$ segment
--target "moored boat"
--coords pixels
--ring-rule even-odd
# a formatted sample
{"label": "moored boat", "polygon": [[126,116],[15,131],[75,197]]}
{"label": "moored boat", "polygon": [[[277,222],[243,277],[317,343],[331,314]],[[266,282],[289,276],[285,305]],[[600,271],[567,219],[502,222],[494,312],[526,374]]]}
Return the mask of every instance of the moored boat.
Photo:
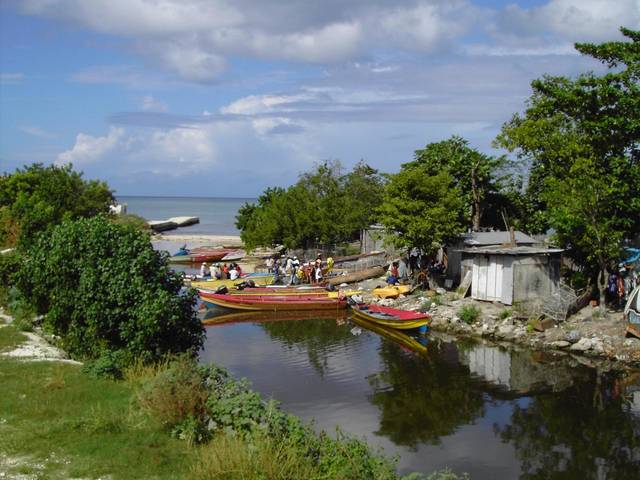
{"label": "moored boat", "polygon": [[169,263],[190,263],[213,262],[222,260],[226,256],[233,252],[239,251],[237,249],[221,248],[200,247],[188,251],[188,253],[183,253],[186,251],[181,249],[176,255],[169,257]]}
{"label": "moored boat", "polygon": [[269,296],[259,295],[251,296],[220,294],[200,290],[199,295],[203,302],[208,306],[214,306],[240,310],[261,310],[270,311],[293,310],[336,310],[348,307],[345,299],[322,297],[315,295],[279,295]]}
{"label": "moored boat", "polygon": [[372,294],[379,298],[398,298],[400,295],[409,293],[411,290],[411,285],[388,285],[390,286],[373,289]]}
{"label": "moored boat", "polygon": [[401,310],[374,304],[366,305],[352,305],[353,312],[355,318],[360,318],[376,324],[391,328],[404,330],[415,329],[426,326],[430,323],[431,318],[429,314],[418,312]]}
{"label": "moored boat", "polygon": [[274,280],[274,276],[270,274],[251,273],[234,280],[227,279],[223,280],[213,280],[191,281],[190,286],[194,288],[214,291],[223,286],[227,287],[229,289],[233,288],[246,282],[251,281],[256,285],[263,286],[271,285]]}

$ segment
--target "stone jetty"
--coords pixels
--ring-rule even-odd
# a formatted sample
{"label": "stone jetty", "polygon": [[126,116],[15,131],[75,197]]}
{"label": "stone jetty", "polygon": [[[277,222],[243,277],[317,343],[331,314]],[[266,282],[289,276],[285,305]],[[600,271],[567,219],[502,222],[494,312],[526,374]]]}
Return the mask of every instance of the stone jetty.
{"label": "stone jetty", "polygon": [[147,222],[149,226],[153,231],[158,232],[177,229],[178,228],[200,223],[199,217],[195,216],[180,216],[178,217],[173,217],[166,220],[152,220]]}

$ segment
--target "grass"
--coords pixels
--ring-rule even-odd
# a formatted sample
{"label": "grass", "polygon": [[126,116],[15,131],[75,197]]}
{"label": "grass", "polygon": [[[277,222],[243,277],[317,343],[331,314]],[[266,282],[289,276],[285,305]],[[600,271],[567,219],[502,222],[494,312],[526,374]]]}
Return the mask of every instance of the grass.
{"label": "grass", "polygon": [[481,312],[476,306],[472,305],[466,305],[461,308],[458,313],[459,318],[467,324],[471,324],[475,322],[478,318]]}
{"label": "grass", "polygon": [[27,337],[12,325],[8,325],[0,328],[0,352],[10,350],[16,346],[26,341]]}
{"label": "grass", "polygon": [[[107,476],[113,479],[155,478],[160,479],[177,479],[188,478],[186,472],[197,454],[186,443],[168,436],[160,426],[142,420],[130,406],[133,390],[128,383],[92,378],[82,373],[80,366],[50,362],[27,362],[5,358],[0,360],[0,382],[3,392],[0,396],[0,457],[19,459],[14,466],[0,464],[0,472],[10,476],[20,473],[32,474],[39,478],[95,478]],[[6,347],[15,346],[23,336],[12,326],[0,328],[0,344]]]}
{"label": "grass", "polygon": [[512,313],[510,309],[506,308],[504,308],[504,309],[500,311],[499,316],[498,314],[499,319],[504,320],[511,316]]}

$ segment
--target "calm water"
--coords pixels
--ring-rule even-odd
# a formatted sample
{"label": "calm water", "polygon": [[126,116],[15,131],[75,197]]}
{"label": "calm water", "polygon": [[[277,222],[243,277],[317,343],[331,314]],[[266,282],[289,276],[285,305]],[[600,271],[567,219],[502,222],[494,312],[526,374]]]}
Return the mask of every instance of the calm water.
{"label": "calm water", "polygon": [[425,346],[411,350],[409,344],[401,345],[366,329],[353,333],[354,324],[344,318],[322,319],[235,323],[209,326],[202,361],[214,361],[225,366],[236,376],[249,378],[256,390],[281,402],[284,409],[307,420],[315,420],[317,427],[331,431],[336,425],[383,448],[387,454],[399,454],[399,472],[428,472],[446,467],[471,474],[471,479],[640,479],[640,395],[639,374],[625,376],[601,375],[575,361],[527,351],[512,351],[481,343],[462,343],[431,333]]}
{"label": "calm water", "polygon": [[148,220],[162,220],[178,216],[196,216],[200,217],[200,223],[192,226],[182,228],[168,233],[185,234],[201,234],[238,235],[239,233],[235,226],[235,217],[239,208],[245,203],[255,201],[255,199],[233,198],[210,198],[119,196],[117,202],[128,204],[128,213],[136,214]]}

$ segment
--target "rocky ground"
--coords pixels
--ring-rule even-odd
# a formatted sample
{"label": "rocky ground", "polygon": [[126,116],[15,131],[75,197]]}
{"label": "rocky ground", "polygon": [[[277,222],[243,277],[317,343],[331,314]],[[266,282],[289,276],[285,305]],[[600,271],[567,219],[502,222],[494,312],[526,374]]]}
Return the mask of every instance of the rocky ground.
{"label": "rocky ground", "polygon": [[[469,298],[461,298],[453,292],[437,291],[418,291],[412,294],[395,299],[377,299],[368,293],[363,294],[365,300],[401,309],[426,311],[432,315],[431,329],[459,335],[484,338],[499,342],[505,342],[525,346],[535,350],[549,350],[574,356],[582,363],[592,365],[605,363],[608,369],[621,369],[640,366],[640,339],[633,337],[626,337],[626,326],[622,317],[622,312],[608,311],[604,318],[600,316],[599,309],[589,306],[562,322],[555,324],[543,331],[534,330],[535,322],[528,318],[523,318],[511,308],[498,303],[476,301]],[[467,305],[476,307],[479,311],[477,319],[471,323],[467,323],[461,319],[460,312]],[[384,279],[375,279],[360,283],[358,287],[366,293],[378,286],[384,286]]]}

